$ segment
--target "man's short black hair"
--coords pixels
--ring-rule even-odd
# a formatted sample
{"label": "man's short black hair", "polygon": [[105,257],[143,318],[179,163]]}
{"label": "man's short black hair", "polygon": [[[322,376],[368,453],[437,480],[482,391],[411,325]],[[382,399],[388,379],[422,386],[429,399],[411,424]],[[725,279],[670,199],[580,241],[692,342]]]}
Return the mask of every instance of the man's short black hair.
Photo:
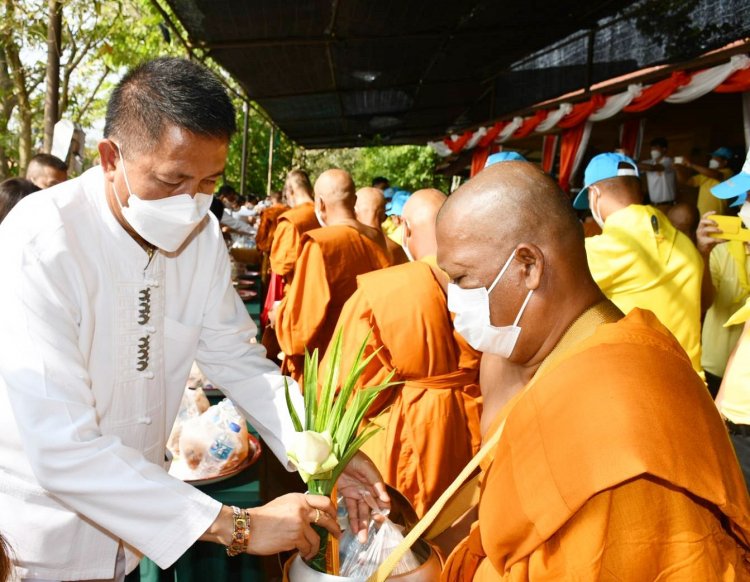
{"label": "man's short black hair", "polygon": [[237,193],[234,187],[227,183],[223,183],[219,188],[216,193],[217,196],[237,195]]}
{"label": "man's short black hair", "polygon": [[384,184],[386,188],[390,185],[389,181],[386,177],[379,176],[372,179],[371,184],[372,187],[378,187],[379,184]]}
{"label": "man's short black hair", "polygon": [[116,86],[109,100],[105,119],[104,136],[117,138],[133,149],[146,150],[153,148],[158,142],[166,126],[174,125],[201,136],[229,139],[236,129],[235,110],[225,90],[217,77],[203,66],[183,58],[163,57],[140,64],[129,71]]}
{"label": "man's short black hair", "polygon": [[68,172],[68,165],[66,162],[55,156],[47,153],[39,153],[30,158],[29,164],[34,163],[44,166],[50,167],[56,170],[64,172]]}
{"label": "man's short black hair", "polygon": [[650,143],[651,146],[655,146],[660,147],[666,149],[668,148],[668,142],[666,138],[662,137],[657,137],[653,139],[652,139]]}

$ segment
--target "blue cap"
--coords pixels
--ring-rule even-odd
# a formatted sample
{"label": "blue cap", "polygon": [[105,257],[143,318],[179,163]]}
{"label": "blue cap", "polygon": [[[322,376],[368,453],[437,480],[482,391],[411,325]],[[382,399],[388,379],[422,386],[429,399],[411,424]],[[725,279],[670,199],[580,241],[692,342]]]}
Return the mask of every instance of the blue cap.
{"label": "blue cap", "polygon": [[725,181],[711,188],[711,193],[718,198],[723,199],[738,197],[738,200],[734,202],[731,206],[738,206],[744,203],[747,198],[747,193],[750,188],[750,149],[741,172]]}
{"label": "blue cap", "polygon": [[387,200],[391,200],[396,192],[397,190],[396,188],[392,187],[388,187],[383,191],[385,199]]}
{"label": "blue cap", "polygon": [[[637,178],[639,176],[637,164],[629,157],[619,153],[612,152],[600,154],[591,159],[584,173],[584,187],[578,194],[573,203],[573,207],[578,210],[585,210],[589,208],[588,197],[588,187],[600,181],[617,177],[633,177]],[[625,164],[630,167],[620,168],[620,164]]]}
{"label": "blue cap", "polygon": [[391,201],[386,204],[386,216],[396,215],[401,216],[405,204],[411,195],[411,193],[403,190],[399,190],[394,193]]}
{"label": "blue cap", "polygon": [[714,151],[711,155],[713,157],[722,158],[726,160],[731,160],[734,154],[732,150],[727,147],[720,147]]}
{"label": "blue cap", "polygon": [[500,162],[511,161],[529,161],[526,158],[517,152],[513,151],[503,151],[495,153],[489,156],[486,162],[484,167],[486,168],[492,165]]}

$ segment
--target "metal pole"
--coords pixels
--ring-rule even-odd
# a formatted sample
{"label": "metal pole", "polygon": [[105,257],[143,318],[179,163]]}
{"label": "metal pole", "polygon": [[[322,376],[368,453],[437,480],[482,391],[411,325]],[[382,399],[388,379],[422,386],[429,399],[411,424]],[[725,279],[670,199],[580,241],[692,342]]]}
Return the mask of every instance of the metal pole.
{"label": "metal pole", "polygon": [[247,101],[244,101],[244,110],[243,133],[241,160],[240,194],[244,196],[245,192],[247,157],[248,128],[249,122],[249,106]]}
{"label": "metal pole", "polygon": [[267,197],[271,192],[271,185],[273,164],[274,146],[275,128],[272,126],[271,128],[269,146],[268,168],[267,181]]}

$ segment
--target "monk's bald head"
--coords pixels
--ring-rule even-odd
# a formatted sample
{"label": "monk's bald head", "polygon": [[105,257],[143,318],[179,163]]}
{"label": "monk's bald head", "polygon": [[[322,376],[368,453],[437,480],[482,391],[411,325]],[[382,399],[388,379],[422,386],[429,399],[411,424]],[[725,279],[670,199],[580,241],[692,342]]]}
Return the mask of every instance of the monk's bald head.
{"label": "monk's bald head", "polygon": [[437,216],[440,210],[445,203],[447,198],[443,193],[435,189],[423,189],[413,193],[405,204],[402,213],[402,220],[404,231],[404,243],[408,248],[411,254],[417,259],[430,255],[435,255],[437,251],[435,228]]}
{"label": "monk's bald head", "polygon": [[371,227],[380,229],[382,223],[386,220],[385,209],[385,197],[382,190],[372,187],[360,188],[356,193],[356,198],[355,209],[357,220]]}
{"label": "monk's bald head", "polygon": [[339,169],[331,169],[324,172],[319,176],[314,185],[314,203],[320,219],[326,224],[336,223],[339,219],[355,219],[354,207],[356,202],[355,187],[352,177],[347,171]]}
{"label": "monk's bald head", "polygon": [[437,223],[438,262],[459,287],[467,289],[483,287],[489,289],[506,263],[508,268],[490,294],[490,322],[496,326],[507,326],[513,323],[530,291],[534,292],[519,324],[524,330],[512,355],[523,363],[534,358],[544,344],[551,330],[570,323],[566,318],[569,311],[579,316],[581,303],[588,305],[602,297],[589,272],[584,247],[582,229],[568,199],[553,180],[531,163],[510,161],[488,167],[452,194],[439,212]]}

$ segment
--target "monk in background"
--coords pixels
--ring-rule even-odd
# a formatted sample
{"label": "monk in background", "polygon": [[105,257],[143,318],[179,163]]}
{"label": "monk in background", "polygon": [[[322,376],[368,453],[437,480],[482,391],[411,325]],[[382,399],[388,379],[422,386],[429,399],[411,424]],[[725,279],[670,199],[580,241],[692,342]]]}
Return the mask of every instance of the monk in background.
{"label": "monk in background", "polygon": [[344,303],[356,291],[356,276],[390,266],[391,260],[382,231],[365,225],[356,220],[354,208],[356,200],[354,182],[345,170],[333,169],[322,173],[315,184],[315,212],[323,227],[306,232],[302,237],[300,255],[295,264],[293,280],[284,298],[271,315],[279,345],[285,356],[282,369],[301,382],[306,347],[311,354],[315,348],[324,353],[332,337]]}
{"label": "monk in background", "polygon": [[288,203],[292,209],[285,212],[279,217],[276,231],[270,253],[270,263],[272,272],[282,277],[286,286],[290,285],[293,277],[294,267],[301,250],[301,236],[307,231],[321,226],[316,217],[314,209],[314,192],[308,174],[301,170],[293,170],[288,173],[284,188]]}
{"label": "monk in background", "polygon": [[[479,356],[453,328],[451,316],[447,308],[445,292],[448,278],[436,265],[435,219],[447,196],[436,190],[421,190],[414,193],[404,207],[402,218],[406,246],[415,261],[362,275],[357,278],[357,290],[344,306],[339,322],[344,338],[343,369],[348,369],[353,363],[362,341],[372,329],[365,355],[381,350],[364,371],[358,387],[383,383],[391,371],[395,371],[393,381],[404,383],[384,391],[368,412],[367,419],[385,429],[365,444],[365,449],[388,483],[405,495],[420,516],[431,506],[478,450],[481,439],[479,428],[480,405],[478,379]],[[320,369],[325,370],[332,355],[329,350]]]}
{"label": "monk in background", "polygon": [[443,571],[443,581],[552,580],[749,580],[750,500],[724,425],[683,348],[651,312],[635,308],[625,317],[602,293],[589,272],[581,228],[566,198],[551,179],[529,164],[510,162],[487,168],[453,194],[441,210],[437,223],[438,262],[454,283],[448,290],[448,305],[456,314],[454,325],[477,350],[502,356],[520,381],[484,394],[483,414],[491,418],[485,437],[503,431],[492,455],[485,461],[478,518],[468,538],[453,552]]}
{"label": "monk in background", "polygon": [[256,235],[256,247],[262,254],[261,275],[264,283],[267,283],[271,271],[269,258],[274,236],[277,226],[277,221],[280,216],[290,208],[282,202],[281,193],[274,191],[269,194],[268,198],[271,204],[261,212],[260,219]]}
{"label": "monk in background", "polygon": [[[383,191],[378,188],[372,187],[360,188],[356,193],[357,200],[355,206],[355,211],[357,220],[366,225],[382,230],[382,225],[387,218],[385,209],[386,201]],[[401,245],[386,236],[385,241],[392,258],[392,263],[396,265],[405,263],[409,260]]]}

